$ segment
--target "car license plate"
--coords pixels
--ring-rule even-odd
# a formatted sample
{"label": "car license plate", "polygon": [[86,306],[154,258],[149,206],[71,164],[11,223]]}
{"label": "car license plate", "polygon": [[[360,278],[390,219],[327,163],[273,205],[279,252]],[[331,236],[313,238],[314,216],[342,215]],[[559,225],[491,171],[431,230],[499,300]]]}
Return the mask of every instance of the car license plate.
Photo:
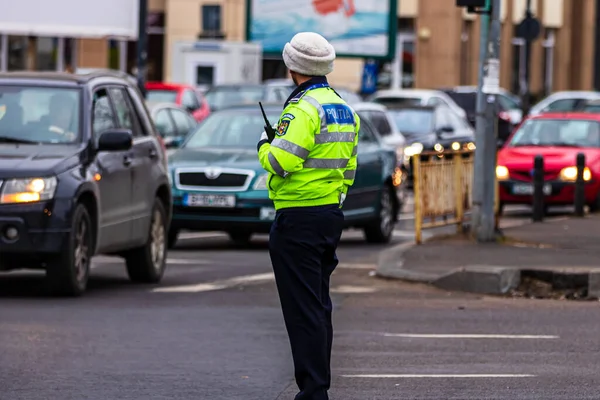
{"label": "car license plate", "polygon": [[[515,195],[533,195],[534,189],[534,188],[533,184],[514,184],[512,189],[512,193]],[[543,187],[543,191],[544,195],[550,195],[552,192],[552,188],[550,184],[545,184]]]}
{"label": "car license plate", "polygon": [[231,208],[235,207],[236,200],[234,195],[223,195],[201,194],[188,194],[184,199],[184,204],[189,207],[212,207]]}

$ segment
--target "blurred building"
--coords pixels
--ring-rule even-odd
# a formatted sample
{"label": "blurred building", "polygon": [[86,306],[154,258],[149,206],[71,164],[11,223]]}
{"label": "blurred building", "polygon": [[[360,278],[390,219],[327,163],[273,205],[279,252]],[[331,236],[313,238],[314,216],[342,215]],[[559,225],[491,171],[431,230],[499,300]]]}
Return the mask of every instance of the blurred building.
{"label": "blurred building", "polygon": [[[380,66],[380,85],[387,86],[391,80],[394,70],[401,71],[401,84],[405,87],[433,88],[443,86],[476,84],[479,47],[479,21],[477,16],[467,14],[455,5],[455,0],[400,0],[398,10],[397,61]],[[595,0],[531,0],[534,13],[543,24],[541,37],[532,45],[531,62],[531,92],[540,94],[565,89],[592,89],[593,78]],[[246,33],[246,0],[149,0],[148,30],[149,36],[148,56],[149,64],[148,79],[169,81],[171,76],[169,57],[174,42],[202,38],[216,38],[233,41],[244,41]],[[135,42],[121,47],[118,42],[110,40],[82,40],[65,41],[65,59],[61,64],[68,68],[74,64],[79,68],[118,67],[126,63],[129,73],[135,66]],[[524,68],[524,42],[516,37],[516,26],[524,17],[526,0],[502,0],[501,85],[506,89],[517,92]],[[10,36],[6,41],[9,48],[8,70],[27,69],[49,70],[56,69],[56,39],[19,37]],[[331,79],[334,84],[359,89],[364,62],[359,59],[339,59]],[[281,58],[263,60],[263,78],[278,78],[287,76]]]}

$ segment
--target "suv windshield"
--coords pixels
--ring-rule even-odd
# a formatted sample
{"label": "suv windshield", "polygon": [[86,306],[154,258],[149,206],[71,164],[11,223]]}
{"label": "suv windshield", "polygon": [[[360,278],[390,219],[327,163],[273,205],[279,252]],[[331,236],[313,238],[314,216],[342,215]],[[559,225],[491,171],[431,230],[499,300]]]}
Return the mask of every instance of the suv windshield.
{"label": "suv windshield", "polygon": [[526,121],[515,133],[509,144],[510,147],[523,146],[566,146],[589,147],[600,147],[600,123],[590,120],[586,120],[566,119],[562,120],[556,119],[540,119]]}
{"label": "suv windshield", "polygon": [[[258,106],[255,111],[243,110],[230,110],[217,112],[212,114],[192,133],[187,141],[182,147],[189,148],[202,148],[207,147],[216,148],[236,148],[255,149],[261,133],[264,131],[264,121]],[[267,116],[271,123],[277,122],[279,117],[279,112],[275,113],[271,110],[266,110]]]}
{"label": "suv windshield", "polygon": [[221,109],[230,106],[244,104],[255,104],[262,100],[265,94],[265,88],[260,86],[243,86],[237,87],[234,86],[230,87],[216,87],[212,88],[205,94],[205,98],[211,109]]}
{"label": "suv windshield", "polygon": [[0,85],[0,141],[17,141],[40,143],[72,143],[78,140],[80,133],[80,117],[81,91],[77,89],[26,86]]}
{"label": "suv windshield", "polygon": [[176,103],[177,96],[178,92],[174,90],[147,90],[146,100],[149,102],[162,103],[162,102],[171,103]]}
{"label": "suv windshield", "polygon": [[434,115],[433,110],[413,109],[392,109],[387,110],[392,117],[398,130],[404,135],[412,136],[432,133],[433,125]]}

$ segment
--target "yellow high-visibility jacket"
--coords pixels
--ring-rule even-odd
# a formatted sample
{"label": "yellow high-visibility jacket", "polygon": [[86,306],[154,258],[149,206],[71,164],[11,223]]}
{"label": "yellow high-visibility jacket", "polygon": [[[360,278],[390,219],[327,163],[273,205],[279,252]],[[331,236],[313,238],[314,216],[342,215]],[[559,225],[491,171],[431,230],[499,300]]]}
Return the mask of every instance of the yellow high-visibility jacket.
{"label": "yellow high-visibility jacket", "polygon": [[301,85],[290,97],[278,122],[275,139],[270,144],[266,141],[261,141],[258,146],[258,154],[261,165],[269,174],[267,186],[276,209],[336,204],[340,204],[354,182],[357,165],[357,148],[360,119],[353,109],[345,103],[327,83],[326,79],[317,77]]}

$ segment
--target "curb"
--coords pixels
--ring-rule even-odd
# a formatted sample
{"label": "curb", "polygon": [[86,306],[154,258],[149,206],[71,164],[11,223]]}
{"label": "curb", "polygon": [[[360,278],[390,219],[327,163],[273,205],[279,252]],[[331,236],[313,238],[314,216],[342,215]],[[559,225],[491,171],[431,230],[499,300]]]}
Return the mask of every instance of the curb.
{"label": "curb", "polygon": [[472,265],[452,270],[444,274],[437,274],[411,270],[403,268],[405,252],[418,245],[414,242],[405,242],[384,251],[380,254],[375,273],[379,278],[396,279],[410,282],[425,283],[447,291],[456,291],[480,294],[505,295],[512,293],[519,288],[524,279],[532,279],[547,283],[553,291],[568,290],[576,290],[583,291],[586,299],[595,299],[600,298],[600,271],[583,271],[579,270],[569,271],[562,268],[539,268],[535,269],[505,266],[494,266]]}

